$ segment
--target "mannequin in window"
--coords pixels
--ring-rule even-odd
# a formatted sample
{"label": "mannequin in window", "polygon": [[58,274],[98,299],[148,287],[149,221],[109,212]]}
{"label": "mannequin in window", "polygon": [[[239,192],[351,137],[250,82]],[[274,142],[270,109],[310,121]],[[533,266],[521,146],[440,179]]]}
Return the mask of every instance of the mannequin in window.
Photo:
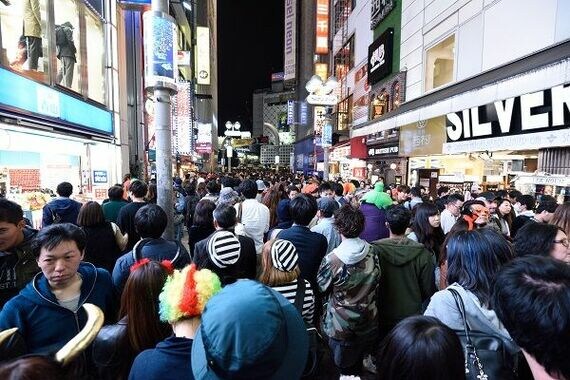
{"label": "mannequin in window", "polygon": [[66,22],[60,25],[56,25],[56,47],[57,57],[61,63],[56,79],[56,81],[59,85],[64,79],[64,85],[69,88],[71,88],[73,82],[74,66],[76,62],[76,49],[73,38],[73,26],[70,22]]}
{"label": "mannequin in window", "polygon": [[42,43],[41,32],[42,34],[41,22],[40,5],[39,0],[24,0],[24,5],[23,12],[24,16],[23,23],[24,32],[23,34],[26,39],[28,62],[30,70],[37,70],[39,57],[43,57],[42,48]]}

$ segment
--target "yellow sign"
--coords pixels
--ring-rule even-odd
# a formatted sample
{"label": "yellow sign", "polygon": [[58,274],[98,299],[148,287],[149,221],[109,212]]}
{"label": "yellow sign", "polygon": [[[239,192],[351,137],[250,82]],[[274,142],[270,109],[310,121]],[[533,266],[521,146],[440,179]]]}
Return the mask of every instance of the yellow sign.
{"label": "yellow sign", "polygon": [[232,146],[235,147],[240,147],[247,146],[251,145],[254,141],[254,139],[233,139],[232,142]]}

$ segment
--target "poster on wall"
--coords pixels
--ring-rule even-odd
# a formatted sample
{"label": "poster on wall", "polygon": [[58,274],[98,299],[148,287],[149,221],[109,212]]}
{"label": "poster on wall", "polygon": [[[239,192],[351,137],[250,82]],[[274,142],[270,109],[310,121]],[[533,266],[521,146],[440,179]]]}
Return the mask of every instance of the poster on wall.
{"label": "poster on wall", "polygon": [[173,119],[174,137],[173,141],[175,150],[178,154],[190,155],[192,151],[191,144],[192,113],[191,107],[191,82],[177,82],[178,92],[174,97],[173,108]]}
{"label": "poster on wall", "polygon": [[197,123],[198,133],[196,143],[196,152],[201,153],[211,153],[212,149],[212,123]]}
{"label": "poster on wall", "polygon": [[196,69],[197,83],[203,85],[210,85],[210,35],[209,28],[200,26],[196,28]]}
{"label": "poster on wall", "polygon": [[284,30],[284,81],[294,81],[296,78],[296,38],[297,40],[296,31],[297,26],[296,24],[297,14],[296,10],[297,6],[297,0],[285,0]]}

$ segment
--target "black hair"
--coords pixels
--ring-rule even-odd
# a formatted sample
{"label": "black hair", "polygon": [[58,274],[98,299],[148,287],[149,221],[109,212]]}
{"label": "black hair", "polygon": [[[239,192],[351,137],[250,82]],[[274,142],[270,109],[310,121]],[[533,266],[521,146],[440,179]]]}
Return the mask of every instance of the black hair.
{"label": "black hair", "polygon": [[17,225],[19,223],[23,220],[23,211],[22,207],[18,204],[9,200],[0,197],[0,222],[4,222]]}
{"label": "black hair", "polygon": [[333,189],[336,196],[343,196],[344,190],[344,189],[341,183],[336,182],[332,182],[331,184]]}
{"label": "black hair", "polygon": [[412,228],[416,235],[419,242],[423,244],[428,249],[437,254],[438,254],[445,237],[441,227],[433,228],[429,222],[429,217],[436,215],[440,212],[437,206],[431,203],[424,202],[416,205],[414,209],[415,216],[413,221]]}
{"label": "black hair", "polygon": [[477,296],[482,305],[488,306],[490,301],[491,284],[499,269],[513,258],[512,248],[508,241],[501,234],[490,228],[484,228],[470,231],[459,231],[453,234],[448,240],[446,248],[448,267],[447,280],[449,284],[457,283]]}
{"label": "black hair", "polygon": [[543,223],[536,223],[530,222],[522,226],[515,236],[514,243],[514,248],[515,256],[520,257],[532,255],[545,256],[549,256],[555,243],[554,241],[558,231],[564,231],[563,229],[555,225]]}
{"label": "black hair", "polygon": [[57,194],[62,197],[70,197],[73,191],[73,187],[71,183],[67,182],[63,182],[59,184],[58,183],[56,190]]}
{"label": "black hair", "polygon": [[459,195],[461,194],[454,193],[449,195],[448,195],[446,199],[446,205],[449,204],[453,204],[459,201],[463,202],[464,200],[463,196]]}
{"label": "black hair", "polygon": [[319,185],[318,190],[319,194],[324,191],[333,190],[331,184],[328,182],[324,182]]}
{"label": "black hair", "polygon": [[111,186],[108,190],[108,198],[113,201],[118,201],[122,199],[123,197],[123,188],[120,186],[118,186],[114,185],[116,186]]}
{"label": "black hair", "polygon": [[298,187],[294,185],[289,185],[287,188],[287,194],[289,194],[294,191],[295,192],[299,193],[300,191]]}
{"label": "black hair", "polygon": [[133,180],[130,184],[128,191],[132,193],[134,197],[141,198],[147,195],[148,190],[148,186],[147,185],[144,181],[140,180]]}
{"label": "black hair", "polygon": [[400,205],[395,205],[393,206],[389,206],[386,210],[386,221],[388,224],[391,232],[396,235],[403,235],[409,226],[411,218],[411,211],[405,207]]}
{"label": "black hair", "polygon": [[522,193],[520,191],[516,190],[511,190],[513,191],[509,191],[508,194],[509,198],[514,199],[518,199],[518,197],[522,196]]}
{"label": "black hair", "polygon": [[554,213],[559,205],[555,202],[549,201],[542,201],[536,208],[536,213],[539,214],[545,211],[549,213]]}
{"label": "black hair", "polygon": [[550,258],[542,257],[528,257],[515,259],[500,271],[493,286],[492,299],[492,305],[498,317],[504,325],[515,342],[538,362],[552,377],[570,379],[570,362],[568,358],[568,343],[570,339],[570,266]]}
{"label": "black hair", "polygon": [[383,380],[445,380],[449,379],[460,380],[465,380],[464,354],[461,343],[457,335],[454,331],[434,317],[420,316],[409,317],[399,322],[386,337],[382,342],[377,358],[377,371]]}
{"label": "black hair", "polygon": [[315,198],[309,195],[304,194],[300,194],[300,195],[292,199],[290,203],[290,211],[291,217],[294,223],[303,226],[307,226],[315,216],[318,209],[317,203]]}
{"label": "black hair", "polygon": [[75,242],[79,251],[83,252],[85,248],[87,240],[85,233],[80,227],[70,223],[60,223],[51,225],[40,230],[35,236],[31,244],[32,250],[36,258],[38,258],[43,247],[48,250],[52,250],[63,242],[71,241]]}
{"label": "black hair", "polygon": [[421,187],[419,187],[415,186],[410,189],[410,193],[412,197],[421,197]]}
{"label": "black hair", "polygon": [[472,215],[472,213],[471,206],[477,204],[486,207],[485,203],[483,201],[479,200],[471,200],[464,202],[464,203],[461,210],[461,215]]}
{"label": "black hair", "polygon": [[410,191],[410,187],[406,185],[398,185],[397,187],[397,191],[400,192],[402,192],[408,194]]}
{"label": "black hair", "polygon": [[138,210],[135,215],[134,218],[135,229],[142,238],[160,238],[166,228],[168,221],[166,212],[159,206],[155,204],[147,204]]}
{"label": "black hair", "polygon": [[521,205],[525,205],[527,210],[534,210],[536,204],[535,199],[533,196],[527,194],[525,195],[521,195],[516,198],[516,202],[520,203]]}
{"label": "black hair", "polygon": [[442,186],[437,189],[437,194],[439,198],[443,193],[448,193],[449,191],[449,187],[447,186]]}
{"label": "black hair", "polygon": [[217,206],[213,212],[213,216],[218,225],[222,228],[227,229],[233,228],[236,224],[237,213],[234,207],[226,203],[227,204],[221,204]]}
{"label": "black hair", "polygon": [[506,198],[508,196],[508,192],[505,190],[497,190],[495,194],[497,198]]}
{"label": "black hair", "polygon": [[220,192],[221,186],[215,180],[211,180],[207,182],[206,187],[207,192],[211,194],[217,194]]}
{"label": "black hair", "polygon": [[359,236],[364,229],[365,223],[365,219],[364,215],[361,210],[350,205],[349,204],[345,204],[333,214],[335,215],[334,223],[340,234],[347,238],[355,238]]}
{"label": "black hair", "polygon": [[213,228],[213,211],[215,210],[216,206],[214,202],[208,199],[201,199],[196,205],[192,221],[194,226],[199,226],[209,228]]}
{"label": "black hair", "polygon": [[257,185],[255,181],[248,179],[242,182],[239,187],[239,192],[247,199],[252,199],[256,198],[257,194]]}

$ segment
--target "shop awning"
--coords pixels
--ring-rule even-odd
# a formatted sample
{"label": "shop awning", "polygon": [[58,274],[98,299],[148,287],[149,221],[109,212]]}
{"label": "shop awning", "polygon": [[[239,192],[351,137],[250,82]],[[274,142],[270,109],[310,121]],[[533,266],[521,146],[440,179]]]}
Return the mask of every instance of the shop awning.
{"label": "shop awning", "polygon": [[352,130],[351,137],[364,136],[439,116],[469,108],[524,94],[530,93],[570,82],[570,59],[567,54],[570,49],[570,39],[561,43],[502,66],[464,80],[404,103],[396,110],[376,120],[363,124]]}

